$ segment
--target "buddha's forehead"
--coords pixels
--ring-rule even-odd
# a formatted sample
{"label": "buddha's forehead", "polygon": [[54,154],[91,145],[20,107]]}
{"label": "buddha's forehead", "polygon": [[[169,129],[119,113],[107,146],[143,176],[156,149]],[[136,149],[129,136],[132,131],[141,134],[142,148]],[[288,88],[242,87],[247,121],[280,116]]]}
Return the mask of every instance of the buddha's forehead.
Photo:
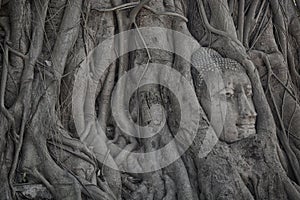
{"label": "buddha's forehead", "polygon": [[222,77],[225,84],[225,86],[232,85],[234,87],[241,85],[242,86],[247,87],[251,87],[251,83],[250,80],[245,71],[241,70],[236,71],[230,70],[225,70],[224,72],[223,70]]}

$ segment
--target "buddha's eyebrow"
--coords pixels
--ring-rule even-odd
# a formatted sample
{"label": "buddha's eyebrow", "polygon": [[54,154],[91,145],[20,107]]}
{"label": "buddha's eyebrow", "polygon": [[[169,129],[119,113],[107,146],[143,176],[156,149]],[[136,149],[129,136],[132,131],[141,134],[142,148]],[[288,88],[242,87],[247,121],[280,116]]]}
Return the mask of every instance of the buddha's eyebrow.
{"label": "buddha's eyebrow", "polygon": [[228,85],[223,88],[226,90],[230,90],[228,89],[233,90],[234,90],[234,88],[233,84],[226,84]]}
{"label": "buddha's eyebrow", "polygon": [[234,89],[234,86],[231,80],[229,83],[228,81],[225,85],[225,89]]}

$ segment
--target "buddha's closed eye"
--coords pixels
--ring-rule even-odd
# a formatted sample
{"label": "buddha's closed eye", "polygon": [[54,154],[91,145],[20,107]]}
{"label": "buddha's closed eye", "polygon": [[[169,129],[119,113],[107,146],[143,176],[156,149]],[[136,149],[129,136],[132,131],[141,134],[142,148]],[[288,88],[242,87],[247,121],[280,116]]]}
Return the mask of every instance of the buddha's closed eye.
{"label": "buddha's closed eye", "polygon": [[226,96],[226,99],[230,99],[234,97],[234,90],[231,88],[224,88],[224,89],[220,91],[219,96],[221,98],[225,98]]}

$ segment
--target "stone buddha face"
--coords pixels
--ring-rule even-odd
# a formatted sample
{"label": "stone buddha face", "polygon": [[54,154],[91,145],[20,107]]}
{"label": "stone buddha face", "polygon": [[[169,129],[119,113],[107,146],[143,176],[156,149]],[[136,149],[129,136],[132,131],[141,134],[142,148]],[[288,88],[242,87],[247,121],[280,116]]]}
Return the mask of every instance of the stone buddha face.
{"label": "stone buddha face", "polygon": [[226,142],[231,143],[250,136],[256,133],[255,125],[257,113],[256,114],[253,102],[252,97],[253,96],[251,83],[245,71],[240,71],[226,70],[222,73],[224,84],[224,88],[220,90],[220,94],[215,96],[211,101],[226,101],[227,108],[226,113],[225,122],[222,133],[220,139]]}
{"label": "stone buddha face", "polygon": [[[213,121],[212,118],[216,116],[217,120],[214,120],[218,123],[212,123],[213,128],[216,130],[216,126],[220,126],[220,123],[223,123],[223,129],[220,136],[220,140],[230,143],[249,137],[255,134],[256,132],[255,126],[257,113],[256,113],[253,102],[252,97],[253,96],[251,82],[242,66],[235,61],[221,57],[216,51],[211,50],[202,49],[195,55],[197,58],[192,58],[192,64],[194,59],[194,67],[200,72],[200,76],[205,77],[205,84],[203,83],[198,84],[199,89],[201,87],[199,98],[202,106],[210,121]],[[212,107],[220,105],[226,106],[226,112],[220,112]],[[218,71],[219,77],[214,76]],[[225,116],[218,118],[223,113]],[[221,84],[216,83],[218,81],[223,83]],[[210,84],[206,82],[210,80]],[[211,113],[213,112],[217,112],[219,113]]]}

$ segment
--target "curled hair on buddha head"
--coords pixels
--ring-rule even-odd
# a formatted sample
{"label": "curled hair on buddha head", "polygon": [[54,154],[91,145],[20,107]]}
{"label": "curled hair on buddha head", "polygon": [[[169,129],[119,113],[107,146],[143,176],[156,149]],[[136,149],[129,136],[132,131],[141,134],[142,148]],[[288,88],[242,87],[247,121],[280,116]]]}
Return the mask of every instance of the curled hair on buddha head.
{"label": "curled hair on buddha head", "polygon": [[224,71],[232,70],[233,71],[244,71],[243,67],[236,61],[231,59],[222,57],[218,52],[210,48],[205,47],[201,47],[193,53],[191,59],[191,63],[193,67],[197,70],[198,78],[200,82],[201,85],[203,81],[208,72],[212,72],[217,71],[220,73],[224,73]]}
{"label": "curled hair on buddha head", "polygon": [[217,84],[220,80],[222,83],[223,76],[227,71],[245,72],[244,68],[236,61],[231,59],[222,57],[218,52],[210,48],[201,47],[193,53],[191,59],[192,68],[191,70],[197,96],[207,116],[210,121],[211,109],[211,97],[214,95],[210,89],[212,85]]}

